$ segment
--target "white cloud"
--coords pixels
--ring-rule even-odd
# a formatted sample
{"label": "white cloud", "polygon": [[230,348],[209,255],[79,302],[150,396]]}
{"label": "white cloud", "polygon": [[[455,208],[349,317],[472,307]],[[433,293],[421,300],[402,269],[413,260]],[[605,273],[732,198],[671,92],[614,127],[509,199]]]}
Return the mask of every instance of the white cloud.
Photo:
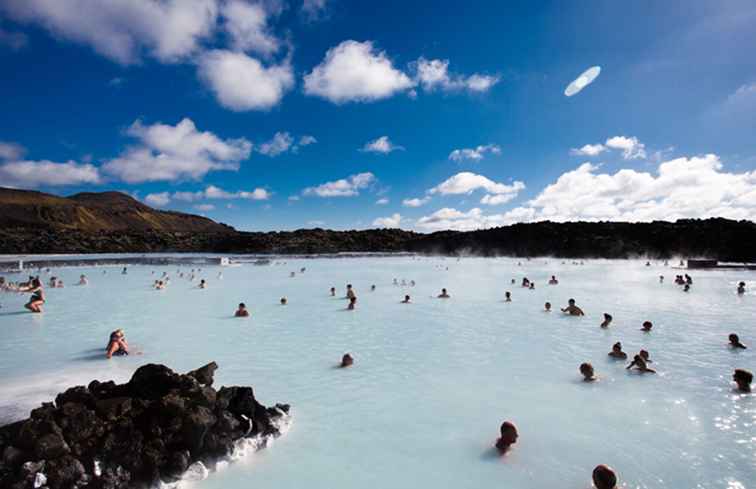
{"label": "white cloud", "polygon": [[299,201],[300,199],[300,197],[296,195],[292,195],[288,197],[288,201],[293,202]]}
{"label": "white cloud", "polygon": [[414,64],[417,72],[416,76],[418,81],[423,88],[428,91],[432,91],[438,89],[446,91],[465,90],[473,92],[486,92],[500,80],[498,76],[474,74],[467,77],[461,75],[451,74],[448,71],[449,60],[440,60],[440,59],[428,60],[422,57]]}
{"label": "white cloud", "polygon": [[148,126],[143,125],[138,119],[128,128],[127,134],[137,139],[139,144],[128,149],[118,157],[106,162],[103,167],[105,171],[128,183],[138,183],[148,181],[191,179],[199,179],[209,172],[219,170],[237,170],[240,161],[249,157],[252,146],[250,142],[242,138],[222,140],[213,133],[198,131],[192,120],[184,118],[175,126],[158,123]]}
{"label": "white cloud", "polygon": [[587,144],[579,148],[574,148],[570,150],[570,153],[574,155],[587,156],[596,156],[608,149],[602,144]]}
{"label": "white cloud", "polygon": [[495,215],[485,215],[478,207],[465,212],[452,208],[443,208],[430,215],[422,217],[417,221],[416,225],[419,229],[428,231],[449,230],[456,230],[465,231],[479,229],[483,229],[503,225],[503,217]]}
{"label": "white cloud", "polygon": [[454,195],[465,194],[469,194],[476,190],[481,189],[485,190],[487,193],[495,195],[507,195],[513,198],[526,187],[523,182],[515,181],[510,185],[495,182],[482,175],[476,174],[469,172],[460,172],[428,191],[429,194]]}
{"label": "white cloud", "polygon": [[61,163],[54,162],[47,160],[36,161],[22,160],[10,160],[0,164],[0,181],[3,186],[20,187],[58,186],[88,184],[96,184],[101,182],[101,176],[98,168],[91,164],[80,163],[72,161]]}
{"label": "white cloud", "polygon": [[478,161],[483,159],[486,153],[496,154],[500,154],[501,150],[499,146],[494,144],[490,144],[486,145],[480,145],[475,148],[470,148],[456,149],[451,152],[448,157],[450,160],[457,161],[469,160]]}
{"label": "white cloud", "polygon": [[147,204],[158,207],[162,207],[168,205],[171,200],[171,195],[167,192],[162,192],[160,193],[152,193],[145,196],[144,200]]}
{"label": "white cloud", "polygon": [[646,158],[645,145],[642,143],[635,137],[616,136],[606,140],[605,145],[609,148],[622,150],[624,159],[642,159]]}
{"label": "white cloud", "polygon": [[432,199],[427,196],[423,198],[418,198],[404,199],[401,204],[406,207],[414,207],[412,208],[421,207],[427,203]]}
{"label": "white cloud", "polygon": [[204,211],[202,212],[210,211],[215,209],[215,206],[212,204],[198,204],[193,206],[195,210]]}
{"label": "white cloud", "polygon": [[289,150],[294,141],[291,135],[287,132],[276,132],[273,138],[267,142],[259,145],[257,151],[262,154],[272,157],[274,157]]}
{"label": "white cloud", "polygon": [[394,213],[393,215],[386,217],[381,217],[374,220],[372,224],[377,227],[386,228],[399,228],[402,218],[399,213]]}
{"label": "white cloud", "polygon": [[21,158],[25,153],[25,148],[18,144],[10,142],[6,142],[0,141],[0,160],[13,160]]}
{"label": "white cloud", "polygon": [[374,203],[377,205],[386,205],[389,203],[389,199],[384,197],[379,199]]}
{"label": "white cloud", "polygon": [[298,146],[305,146],[317,143],[317,139],[314,137],[310,135],[302,135],[298,143]]}
{"label": "white cloud", "polygon": [[310,22],[322,19],[326,16],[326,12],[328,0],[304,0],[302,6],[301,11],[306,21]]}
{"label": "white cloud", "polygon": [[386,154],[398,150],[404,150],[404,146],[397,145],[392,142],[391,141],[388,136],[382,136],[374,140],[369,142],[364,145],[361,151],[368,152],[374,152]]}
{"label": "white cloud", "polygon": [[269,14],[266,10],[264,3],[250,3],[240,0],[229,0],[221,7],[221,14],[224,20],[224,27],[230,38],[233,49],[240,51],[252,51],[269,57],[280,49],[280,42],[273,34],[267,25]]}
{"label": "white cloud", "polygon": [[372,42],[366,41],[361,43],[353,40],[347,40],[328,50],[323,61],[304,77],[304,89],[306,94],[321,97],[338,104],[349,102],[368,102],[383,99],[410,88],[414,85],[413,81],[403,72],[395,68],[385,52],[374,50]]}
{"label": "white cloud", "polygon": [[39,24],[58,37],[89,45],[97,52],[121,64],[130,64],[139,62],[143,52],[163,62],[176,62],[196,52],[200,47],[200,43],[211,35],[215,27],[218,10],[217,0],[172,0],[168,1],[136,0],[121,1],[117,0],[98,1],[86,0],[8,0],[0,3],[0,9],[5,10],[15,21]]}
{"label": "white cloud", "polygon": [[[506,203],[512,200],[516,197],[517,193],[499,194],[486,194],[480,201],[481,204],[490,205],[501,205]],[[524,189],[524,183],[523,186]]]}
{"label": "white cloud", "polygon": [[375,177],[370,171],[349,176],[347,178],[325,183],[315,187],[309,187],[303,190],[302,194],[308,196],[329,197],[347,197],[359,195],[359,190],[364,189],[368,187],[375,182]]}
{"label": "white cloud", "polygon": [[212,50],[203,54],[198,61],[198,73],[200,78],[213,92],[221,105],[233,111],[267,110],[278,104],[286,92],[294,85],[294,78],[291,67],[287,60],[280,65],[263,66],[261,62],[243,53],[224,50]]}

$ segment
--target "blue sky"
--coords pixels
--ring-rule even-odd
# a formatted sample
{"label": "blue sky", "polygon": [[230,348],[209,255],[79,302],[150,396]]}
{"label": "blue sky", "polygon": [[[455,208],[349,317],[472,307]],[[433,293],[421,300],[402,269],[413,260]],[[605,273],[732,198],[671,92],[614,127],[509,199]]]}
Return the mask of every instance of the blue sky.
{"label": "blue sky", "polygon": [[[756,4],[750,1],[620,2],[349,2],[341,0],[274,1],[212,0],[0,0],[0,88],[3,98],[0,126],[0,186],[31,188],[64,195],[82,191],[122,190],[160,208],[199,213],[248,231],[320,226],[341,229],[395,226],[422,231],[483,228],[515,222],[545,220],[651,220],[717,216],[756,220]],[[577,94],[567,97],[564,88],[594,65],[601,73]]]}

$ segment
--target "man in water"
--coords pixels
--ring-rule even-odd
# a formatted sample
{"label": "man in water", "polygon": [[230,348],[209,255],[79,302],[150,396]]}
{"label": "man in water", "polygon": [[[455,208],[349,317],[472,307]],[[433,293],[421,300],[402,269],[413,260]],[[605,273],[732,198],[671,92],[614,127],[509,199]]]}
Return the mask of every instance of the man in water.
{"label": "man in water", "polygon": [[111,333],[108,345],[106,349],[106,358],[110,359],[113,355],[117,356],[129,355],[128,345],[124,334],[121,329],[117,329]]}
{"label": "man in water", "polygon": [[345,353],[342,357],[340,368],[345,368],[349,367],[353,365],[354,361],[353,357],[348,353]]}
{"label": "man in water", "polygon": [[550,302],[547,302],[544,304],[544,308],[545,312],[551,312],[551,308],[552,306]]}
{"label": "man in water", "polygon": [[636,367],[639,372],[644,373],[656,373],[655,370],[648,368],[645,360],[639,355],[635,355],[633,361],[626,367],[626,371]]}
{"label": "man in water", "polygon": [[600,325],[601,328],[607,328],[611,323],[613,319],[612,315],[608,314],[609,313],[605,313],[603,314],[604,320]]}
{"label": "man in water", "polygon": [[617,477],[613,469],[603,464],[597,466],[592,473],[593,482],[596,489],[616,489],[617,485]]}
{"label": "man in water", "polygon": [[516,427],[511,421],[504,421],[500,428],[500,436],[495,443],[495,447],[503,454],[508,451],[511,445],[515,444],[518,438],[518,432]]}
{"label": "man in water", "polygon": [[742,295],[745,294],[745,282],[742,281],[738,283],[737,292],[738,295]]}
{"label": "man in water", "polygon": [[597,380],[594,371],[592,364],[586,362],[581,364],[579,368],[580,372],[583,376],[585,382],[592,382]]}
{"label": "man in water", "polygon": [[562,312],[564,312],[572,316],[584,316],[584,312],[576,304],[574,299],[570,298],[568,301],[568,306],[565,308],[561,308]]}
{"label": "man in water", "polygon": [[436,297],[439,298],[445,299],[450,298],[450,295],[448,293],[446,288],[442,288],[441,293]]}
{"label": "man in water", "polygon": [[282,297],[280,300],[280,304],[283,305],[287,305],[287,301],[288,302],[286,297]]}
{"label": "man in water", "polygon": [[548,283],[550,285],[556,285],[559,283],[555,276],[553,275],[552,274],[551,278]]}
{"label": "man in water", "polygon": [[652,322],[648,321],[644,321],[642,325],[642,329],[641,330],[645,332],[649,332],[651,331],[653,326]]}
{"label": "man in water", "polygon": [[621,342],[616,342],[612,347],[612,351],[608,353],[608,357],[609,356],[615,359],[623,359],[621,360],[627,359],[627,355],[626,353],[622,351],[622,347]]}
{"label": "man in water", "polygon": [[400,302],[406,304],[407,304],[411,303],[411,299],[409,295],[405,295],[404,300]]}
{"label": "man in water", "polygon": [[664,282],[664,277],[665,276],[661,275],[659,277],[659,282],[662,283]]}
{"label": "man in water", "polygon": [[749,393],[751,392],[751,384],[753,380],[753,374],[747,370],[741,369],[735,369],[733,375],[733,379],[736,384],[739,391]]}
{"label": "man in water", "polygon": [[350,302],[352,298],[356,298],[356,295],[351,284],[347,284],[346,290],[346,294],[345,298],[350,300]]}
{"label": "man in water", "polygon": [[249,312],[246,308],[246,306],[244,303],[240,303],[237,310],[234,315],[236,317],[249,317]]}
{"label": "man in water", "polygon": [[505,294],[505,302],[511,302],[511,293],[508,291],[506,291]]}
{"label": "man in water", "polygon": [[728,336],[730,346],[733,348],[738,349],[746,349],[747,347],[743,344],[740,342],[739,337],[737,334],[733,333]]}
{"label": "man in water", "polygon": [[207,284],[205,280],[203,279],[201,279],[199,286],[199,288],[203,289],[207,288]]}
{"label": "man in water", "polygon": [[330,295],[333,297],[335,297],[336,293],[336,289],[335,287],[331,287],[330,290]]}

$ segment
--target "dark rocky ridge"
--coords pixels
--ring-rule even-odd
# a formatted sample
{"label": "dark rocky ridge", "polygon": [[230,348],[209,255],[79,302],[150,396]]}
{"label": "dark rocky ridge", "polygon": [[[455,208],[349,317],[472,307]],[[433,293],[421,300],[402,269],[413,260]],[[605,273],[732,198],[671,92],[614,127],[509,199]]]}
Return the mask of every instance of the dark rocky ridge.
{"label": "dark rocky ridge", "polygon": [[316,229],[276,232],[242,232],[199,216],[154,210],[122,193],[78,194],[67,199],[37,192],[0,189],[0,254],[63,253],[188,252],[299,254],[350,252],[394,252],[405,251],[454,255],[461,254],[523,256],[557,256],[569,258],[622,258],[645,256],[656,258],[701,257],[737,262],[756,261],[756,223],[716,218],[701,220],[658,221],[647,223],[605,222],[527,223],[469,232],[443,231],[427,234],[395,229],[337,231]]}
{"label": "dark rocky ridge", "polygon": [[111,381],[105,382],[93,381],[87,386],[73,387],[57,396],[54,403],[46,403],[31,412],[30,418],[0,428],[0,486],[4,489],[32,489],[36,483],[48,489],[145,489],[153,487],[160,481],[177,481],[192,464],[199,461],[208,466],[231,454],[236,440],[255,437],[265,440],[280,435],[276,422],[288,413],[289,406],[280,404],[267,408],[256,400],[251,387],[222,387],[217,390],[212,387],[215,362],[181,376],[163,365],[149,364],[138,368],[128,383],[118,385]]}

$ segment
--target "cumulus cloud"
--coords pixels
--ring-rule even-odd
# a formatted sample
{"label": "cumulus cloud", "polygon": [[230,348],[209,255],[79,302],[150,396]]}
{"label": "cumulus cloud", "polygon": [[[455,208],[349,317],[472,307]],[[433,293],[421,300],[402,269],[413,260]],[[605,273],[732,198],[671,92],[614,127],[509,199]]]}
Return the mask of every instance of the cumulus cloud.
{"label": "cumulus cloud", "polygon": [[144,200],[147,204],[158,207],[162,207],[168,205],[171,201],[171,195],[167,192],[162,192],[160,193],[151,193],[145,196]]}
{"label": "cumulus cloud", "polygon": [[89,184],[99,184],[102,179],[98,168],[92,164],[69,161],[61,163],[45,160],[38,161],[22,160],[10,160],[0,164],[0,182],[4,186],[30,188],[42,186],[59,186]]}
{"label": "cumulus cloud", "polygon": [[483,92],[487,91],[499,81],[499,77],[495,76],[476,74],[466,76],[454,74],[450,74],[448,70],[449,60],[442,60],[438,59],[430,60],[420,57],[414,65],[417,73],[416,78],[422,87],[429,92],[437,89],[446,91],[467,90],[473,92]]}
{"label": "cumulus cloud", "polygon": [[258,60],[243,53],[219,49],[206,52],[198,58],[198,74],[200,78],[214,94],[221,105],[233,111],[267,110],[278,104],[289,89],[293,86],[294,80],[292,69],[288,61],[279,64],[266,67]]}
{"label": "cumulus cloud", "polygon": [[393,215],[386,217],[381,217],[374,220],[372,224],[376,227],[387,228],[399,228],[402,218],[399,213],[394,213]]}
{"label": "cumulus cloud", "polygon": [[359,195],[359,190],[364,189],[368,187],[376,181],[375,177],[370,171],[349,176],[346,178],[322,184],[318,186],[305,188],[302,193],[307,196],[330,197],[349,197]]}
{"label": "cumulus cloud", "polygon": [[570,150],[570,153],[574,155],[587,156],[596,156],[608,149],[602,144],[587,144],[579,148],[574,148]]}
{"label": "cumulus cloud", "polygon": [[252,51],[269,57],[280,49],[280,42],[270,30],[268,26],[268,20],[270,12],[266,11],[265,3],[250,3],[240,0],[229,0],[221,7],[221,14],[224,20],[224,27],[230,38],[233,49],[240,51]]}
{"label": "cumulus cloud", "polygon": [[317,143],[317,139],[314,137],[310,135],[302,135],[298,143],[298,146],[305,146]]}
{"label": "cumulus cloud", "polygon": [[422,217],[416,221],[416,225],[419,229],[428,231],[449,230],[456,230],[465,231],[479,229],[483,229],[503,225],[503,220],[502,216],[494,215],[485,215],[478,207],[465,212],[452,208],[443,208],[430,215]]}
{"label": "cumulus cloud", "polygon": [[249,157],[253,145],[244,138],[223,140],[211,132],[199,132],[191,119],[184,118],[175,126],[158,123],[146,126],[138,119],[127,129],[127,134],[136,139],[138,144],[129,148],[119,156],[106,162],[103,167],[106,172],[128,183],[138,183],[148,181],[191,179],[199,179],[209,172],[219,170],[238,170],[239,162]]}
{"label": "cumulus cloud", "polygon": [[373,152],[385,154],[398,150],[404,150],[404,147],[393,143],[388,136],[382,136],[378,138],[365,144],[361,150],[365,152]]}
{"label": "cumulus cloud", "polygon": [[428,203],[432,199],[427,196],[422,198],[418,198],[404,199],[401,204],[406,207],[411,207],[413,208],[420,207]]}
{"label": "cumulus cloud", "polygon": [[641,159],[646,158],[647,155],[645,149],[645,145],[642,143],[635,137],[616,136],[606,140],[605,144],[608,148],[621,150],[623,153],[623,158],[627,160],[630,159]]}
{"label": "cumulus cloud", "polygon": [[454,175],[440,184],[428,190],[428,194],[454,195],[465,194],[469,194],[479,189],[483,189],[489,194],[496,196],[510,196],[513,198],[526,187],[523,182],[515,181],[510,185],[495,182],[482,175],[476,174],[469,172],[461,172]]}
{"label": "cumulus cloud", "polygon": [[328,50],[323,61],[304,77],[304,90],[306,94],[321,97],[337,104],[349,102],[369,102],[387,98],[399,92],[412,88],[414,83],[405,73],[395,68],[385,52],[375,49],[371,41],[360,42],[347,40]]}
{"label": "cumulus cloud", "polygon": [[[486,194],[480,201],[481,204],[490,205],[501,205],[509,202],[515,198],[517,194],[515,191],[511,193],[499,194]],[[524,188],[524,183],[521,187]]]}
{"label": "cumulus cloud", "polygon": [[251,191],[240,191],[230,192],[213,185],[209,185],[203,190],[194,192],[182,191],[178,191],[171,193],[165,192],[150,194],[145,197],[145,201],[151,205],[164,206],[173,201],[194,202],[204,200],[225,199],[223,200],[242,199],[259,201],[262,200],[267,200],[272,196],[271,192],[264,188],[258,187]]}
{"label": "cumulus cloud", "polygon": [[15,143],[10,142],[6,142],[0,141],[0,160],[9,160],[18,159],[22,157],[25,152],[25,148],[22,146]]}
{"label": "cumulus cloud", "polygon": [[0,8],[16,21],[43,26],[55,36],[91,46],[98,53],[122,64],[138,63],[144,52],[162,62],[176,62],[198,51],[201,42],[212,34],[215,26],[218,12],[217,0],[197,0],[165,1],[141,0],[119,1],[65,0],[7,0],[0,3]]}
{"label": "cumulus cloud", "polygon": [[386,205],[389,203],[389,199],[384,197],[385,198],[380,198],[374,203],[377,205]]}
{"label": "cumulus cloud", "polygon": [[273,157],[289,150],[294,141],[291,135],[287,132],[277,132],[271,140],[259,145],[257,151],[262,154]]}
{"label": "cumulus cloud", "polygon": [[486,145],[480,145],[474,148],[470,148],[456,149],[451,152],[448,157],[450,160],[457,161],[469,160],[478,161],[483,159],[486,153],[496,154],[500,154],[501,150],[499,146],[494,144],[490,144]]}

